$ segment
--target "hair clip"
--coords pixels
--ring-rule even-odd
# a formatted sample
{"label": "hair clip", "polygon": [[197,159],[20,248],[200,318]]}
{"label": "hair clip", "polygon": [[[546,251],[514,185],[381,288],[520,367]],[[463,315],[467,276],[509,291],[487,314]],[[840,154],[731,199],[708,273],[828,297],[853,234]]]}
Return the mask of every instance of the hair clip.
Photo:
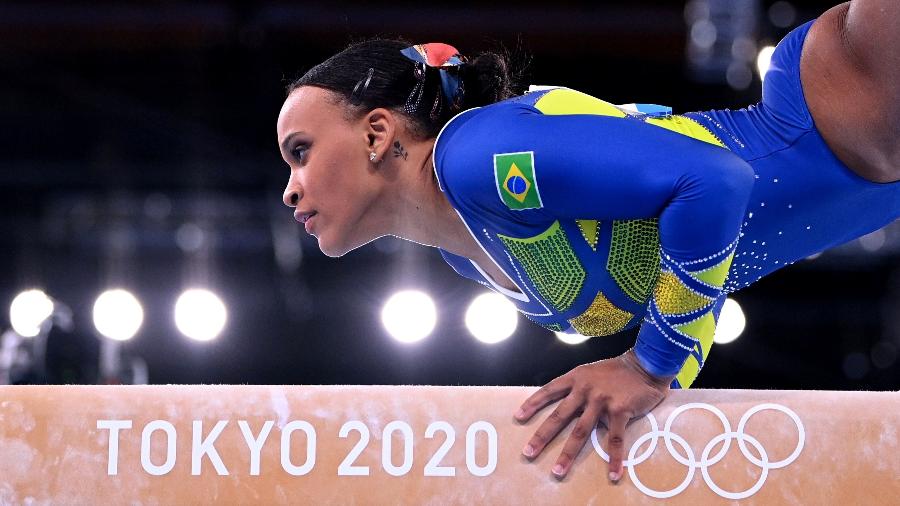
{"label": "hair clip", "polygon": [[362,104],[362,98],[366,91],[370,83],[374,73],[374,68],[370,67],[367,72],[367,76],[360,80],[355,86],[350,97],[350,103],[355,106]]}

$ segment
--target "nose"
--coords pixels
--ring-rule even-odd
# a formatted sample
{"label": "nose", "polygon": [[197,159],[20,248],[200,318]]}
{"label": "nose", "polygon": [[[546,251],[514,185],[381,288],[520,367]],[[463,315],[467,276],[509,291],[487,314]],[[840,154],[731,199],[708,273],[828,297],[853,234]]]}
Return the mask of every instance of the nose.
{"label": "nose", "polygon": [[299,185],[295,179],[296,178],[291,177],[288,182],[283,195],[283,201],[286,206],[293,207],[297,206],[302,197],[302,192]]}

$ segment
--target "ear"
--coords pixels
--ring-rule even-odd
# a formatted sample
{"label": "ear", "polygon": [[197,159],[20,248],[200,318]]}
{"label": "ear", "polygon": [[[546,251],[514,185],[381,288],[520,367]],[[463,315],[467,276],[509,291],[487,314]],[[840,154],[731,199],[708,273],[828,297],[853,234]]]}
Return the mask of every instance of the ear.
{"label": "ear", "polygon": [[394,137],[398,126],[397,123],[398,118],[394,113],[385,108],[375,108],[364,116],[367,152],[376,152],[376,161],[382,160],[390,145]]}

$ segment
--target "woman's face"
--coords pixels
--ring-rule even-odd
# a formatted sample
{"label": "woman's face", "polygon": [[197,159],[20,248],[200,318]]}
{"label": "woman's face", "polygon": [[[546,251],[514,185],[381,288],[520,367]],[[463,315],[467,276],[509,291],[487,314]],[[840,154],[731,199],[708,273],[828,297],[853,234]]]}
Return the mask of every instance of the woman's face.
{"label": "woman's face", "polygon": [[296,208],[295,216],[318,241],[321,251],[331,257],[338,257],[385,234],[384,225],[376,206],[383,183],[369,157],[371,137],[366,120],[348,121],[342,106],[335,103],[332,92],[318,87],[304,86],[293,91],[284,103],[278,119],[277,132],[281,155],[290,167],[290,176],[283,198],[286,205]]}

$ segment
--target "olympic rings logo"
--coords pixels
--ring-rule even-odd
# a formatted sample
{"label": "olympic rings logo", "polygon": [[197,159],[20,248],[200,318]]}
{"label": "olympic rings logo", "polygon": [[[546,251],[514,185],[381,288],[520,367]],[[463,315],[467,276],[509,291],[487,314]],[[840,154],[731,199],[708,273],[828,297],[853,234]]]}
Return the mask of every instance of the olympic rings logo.
{"label": "olympic rings logo", "polygon": [[[735,500],[743,499],[751,496],[761,489],[766,480],[770,470],[784,467],[795,461],[803,449],[805,438],[804,427],[798,415],[787,407],[772,403],[760,404],[748,410],[741,418],[736,431],[732,431],[730,424],[724,413],[714,406],[704,403],[689,403],[678,407],[669,416],[662,431],[659,430],[656,419],[651,412],[646,415],[652,430],[638,438],[631,447],[623,466],[628,468],[630,479],[641,492],[655,498],[670,498],[684,491],[690,484],[699,466],[704,480],[711,490],[723,498]],[[758,440],[744,431],[747,422],[754,414],[766,410],[773,410],[782,412],[792,419],[798,430],[798,442],[793,452],[785,459],[775,462],[770,462],[768,454]],[[660,436],[664,440],[666,448],[676,461],[688,467],[687,475],[683,482],[673,489],[666,491],[658,491],[648,487],[641,482],[636,474],[635,467],[648,459],[655,450]],[[737,440],[739,448],[744,457],[763,471],[755,484],[745,491],[733,492],[724,490],[716,484],[709,474],[709,468],[722,460],[729,449],[732,440]],[[703,450],[699,461],[696,460],[694,452],[685,439],[670,430],[676,418],[683,413],[693,409],[707,410],[717,416],[723,425],[724,432],[710,440]],[[594,448],[604,461],[609,462],[609,455],[600,447],[596,428],[592,431],[591,440]],[[710,458],[711,451],[723,440],[724,444],[719,452]],[[637,452],[646,441],[650,441],[649,448],[636,457]],[[747,443],[754,447],[760,457],[758,458],[747,450]],[[686,456],[678,452],[673,445],[673,441],[683,449]]]}

